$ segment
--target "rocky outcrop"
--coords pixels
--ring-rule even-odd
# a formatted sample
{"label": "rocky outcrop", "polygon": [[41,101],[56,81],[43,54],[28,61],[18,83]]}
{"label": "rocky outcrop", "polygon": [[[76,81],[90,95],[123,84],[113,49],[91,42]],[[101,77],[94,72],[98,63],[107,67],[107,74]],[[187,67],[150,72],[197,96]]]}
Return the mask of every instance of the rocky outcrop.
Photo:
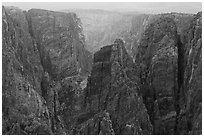
{"label": "rocky outcrop", "polygon": [[[35,9],[30,10],[26,12],[14,7],[3,7],[3,26],[3,42],[2,46],[3,52],[3,88],[2,94],[3,102],[3,134],[68,134],[72,117],[73,117],[75,110],[78,112],[77,103],[63,98],[69,96],[70,92],[80,101],[80,93],[84,87],[81,82],[85,81],[90,69],[91,59],[91,55],[84,47],[84,36],[83,36],[79,18],[73,13],[68,14],[64,13]],[[74,108],[72,113],[70,107]]]}
{"label": "rocky outcrop", "polygon": [[177,27],[177,33],[180,35],[187,27],[188,29],[189,22],[193,19],[193,15],[192,14],[176,13],[167,13],[165,14],[142,14],[136,15],[132,17],[131,30],[131,38],[132,40],[130,49],[128,53],[134,58],[136,57],[137,53],[139,44],[140,46],[140,41],[142,40],[143,36],[143,34],[150,25],[157,20],[162,17],[167,17],[173,19]]}
{"label": "rocky outcrop", "polygon": [[59,80],[63,79],[63,78],[79,74],[87,74],[90,70],[90,66],[89,62],[91,62],[91,55],[85,50],[84,45],[84,36],[82,30],[80,19],[73,13],[64,13],[48,11],[47,10],[31,9],[26,15],[29,25],[29,30],[40,52],[41,60],[42,64],[44,68],[54,79]]}
{"label": "rocky outcrop", "polygon": [[69,12],[71,11],[77,14],[77,16],[81,19],[84,32],[85,36],[86,48],[91,52],[94,54],[97,51],[102,47],[113,43],[116,38],[124,38],[124,40],[128,42],[129,40],[130,33],[131,21],[133,14],[127,13],[123,13],[115,11],[104,10],[94,9],[77,9],[75,10],[61,10],[64,12]]}
{"label": "rocky outcrop", "polygon": [[161,17],[150,25],[145,31],[137,51],[136,62],[140,67],[141,73],[140,71],[141,85],[141,91],[142,95],[150,116],[150,118],[154,127],[154,134],[173,134],[172,130],[174,129],[174,123],[172,123],[172,119],[165,118],[175,113],[174,102],[174,93],[176,92],[177,80],[175,79],[177,68],[177,55],[178,57],[177,50],[177,28],[175,22],[170,18],[165,17]]}
{"label": "rocky outcrop", "polygon": [[[80,85],[75,83],[84,80],[76,80],[84,78],[80,76],[84,76],[89,73],[91,65],[91,56],[85,48],[84,41],[84,37],[82,33],[82,29],[80,19],[73,13],[65,13],[55,12],[43,10],[37,10],[33,9],[28,11],[26,15],[28,21],[30,25],[30,32],[37,43],[36,43],[40,52],[42,65],[48,73],[50,77],[50,82],[47,83],[55,83],[49,88],[43,91],[51,95],[47,99],[53,98],[48,102],[55,102],[56,99],[58,101],[49,108],[56,108],[56,110],[52,110],[52,113],[61,116],[62,121],[64,121],[63,124],[68,133],[72,125],[73,117],[80,108],[77,108],[77,102],[80,102],[76,99],[80,98],[80,94],[77,93],[81,91]],[[46,80],[41,82],[44,84],[45,82],[45,88],[50,86],[46,84]],[[56,123],[61,118],[55,118],[56,120],[52,123]],[[55,89],[58,84],[57,90],[51,90]],[[53,93],[49,92],[53,91]]]}
{"label": "rocky outcrop", "polygon": [[[23,134],[27,135],[34,134],[99,134],[103,135],[134,134],[140,135],[149,134],[202,134],[202,32],[202,12],[195,15],[176,13],[153,15],[143,15],[135,16],[132,22],[132,29],[130,35],[124,26],[129,25],[132,15],[121,18],[110,27],[116,29],[109,36],[121,36],[123,40],[117,38],[113,44],[103,47],[94,54],[93,66],[91,71],[91,54],[85,48],[85,40],[82,31],[82,25],[80,19],[73,13],[65,13],[36,9],[32,9],[26,12],[14,7],[3,7],[2,14],[2,128],[3,134]],[[123,26],[119,30],[118,26]],[[87,78],[90,71],[91,75]],[[106,41],[106,37],[102,40]]]}
{"label": "rocky outcrop", "polygon": [[[193,63],[188,61],[194,58],[189,55],[191,47],[195,47],[192,45],[196,45],[197,48],[193,56],[194,56],[199,63],[199,58],[201,61],[201,47],[198,45],[201,44],[201,25],[200,18],[192,19],[194,17],[192,15],[168,14],[163,14],[155,18],[152,23],[149,24],[142,35],[139,41],[139,45],[136,46],[135,55],[135,60],[136,64],[140,67],[139,72],[141,80],[141,84],[140,86],[144,101],[150,116],[151,122],[154,128],[153,134],[189,134],[189,130],[196,134],[200,133],[201,126],[198,126],[199,120],[197,119],[195,120],[197,124],[196,131],[194,132],[190,129],[185,126],[192,125],[193,121],[192,118],[189,123],[179,124],[187,120],[186,116],[186,105],[190,106],[193,104],[194,108],[196,108],[196,114],[195,113],[190,116],[193,117],[192,115],[201,115],[201,109],[199,106],[199,102],[201,105],[201,101],[195,101],[191,105],[186,102],[191,97],[186,94],[189,94],[189,85],[185,82],[189,81],[192,70]],[[196,77],[196,87],[199,94],[199,84],[202,80],[200,77],[199,81]],[[201,63],[197,70],[198,75],[201,74]],[[193,19],[194,25],[190,25]],[[196,36],[196,40],[193,40],[195,34]],[[197,95],[193,94],[198,97],[202,95]]]}
{"label": "rocky outcrop", "polygon": [[182,39],[185,45],[184,52],[184,60],[183,81],[181,89],[181,95],[182,99],[181,108],[184,114],[180,114],[178,131],[176,132],[182,131],[182,133],[187,134],[202,134],[202,14],[200,11],[198,14],[194,15],[194,17],[191,21],[190,25],[183,33],[183,39]]}
{"label": "rocky outcrop", "polygon": [[80,134],[152,134],[152,126],[150,123],[148,114],[144,105],[142,99],[138,94],[139,91],[137,83],[139,79],[136,74],[136,67],[127,53],[125,49],[123,41],[118,38],[113,45],[105,46],[99,51],[95,53],[94,58],[94,62],[92,70],[91,75],[88,79],[87,87],[85,91],[83,107],[84,111],[83,113],[79,115],[76,121],[76,126],[73,130],[73,133]]}
{"label": "rocky outcrop", "polygon": [[12,8],[6,9],[3,6],[2,25],[2,61],[2,107],[3,134],[52,134],[48,110],[44,100],[41,95],[41,88],[40,84],[41,80],[41,77],[43,73],[43,69],[40,62],[40,57],[36,47],[33,43],[32,38],[28,31],[28,24],[22,10],[16,8]]}

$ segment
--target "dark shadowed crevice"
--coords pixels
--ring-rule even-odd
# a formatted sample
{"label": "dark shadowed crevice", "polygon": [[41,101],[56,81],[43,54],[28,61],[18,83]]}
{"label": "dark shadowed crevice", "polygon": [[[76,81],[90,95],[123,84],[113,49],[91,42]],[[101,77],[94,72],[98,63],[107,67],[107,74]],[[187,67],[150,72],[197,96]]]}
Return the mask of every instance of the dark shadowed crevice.
{"label": "dark shadowed crevice", "polygon": [[179,130],[178,132],[178,124],[180,117],[181,106],[180,105],[181,97],[183,89],[184,76],[185,68],[184,64],[185,62],[185,48],[181,41],[180,36],[181,35],[177,35],[177,45],[178,55],[177,66],[178,70],[177,71],[177,82],[178,88],[176,93],[175,91],[175,106],[176,116],[175,125],[174,134],[178,134]]}

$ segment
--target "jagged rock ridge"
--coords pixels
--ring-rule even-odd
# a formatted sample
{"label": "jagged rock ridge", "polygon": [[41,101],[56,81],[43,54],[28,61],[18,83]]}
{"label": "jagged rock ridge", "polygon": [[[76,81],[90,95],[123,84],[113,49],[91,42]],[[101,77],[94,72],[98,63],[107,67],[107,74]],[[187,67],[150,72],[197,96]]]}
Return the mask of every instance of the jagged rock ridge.
{"label": "jagged rock ridge", "polygon": [[139,89],[137,83],[139,80],[136,75],[135,66],[126,51],[122,40],[117,39],[113,45],[105,46],[99,51],[94,54],[94,62],[92,70],[91,75],[88,79],[88,83],[87,87],[85,91],[84,102],[84,113],[79,116],[76,123],[76,127],[73,132],[76,134],[152,134],[152,126],[150,123],[148,114],[144,105],[142,99],[138,94]]}
{"label": "jagged rock ridge", "polygon": [[202,134],[202,38],[202,12],[195,15],[171,13],[170,14],[148,15],[137,16],[133,19],[131,33],[125,41],[118,39],[111,45],[105,46],[99,51],[95,53],[93,63],[93,68],[90,75],[87,80],[87,75],[90,72],[91,56],[89,52],[85,50],[84,38],[80,20],[74,13],[66,13],[35,9],[30,10],[27,12],[14,7],[3,7],[2,26],[2,52],[2,63],[3,67],[2,72],[2,114],[3,134],[105,134],[109,135],[116,134]]}

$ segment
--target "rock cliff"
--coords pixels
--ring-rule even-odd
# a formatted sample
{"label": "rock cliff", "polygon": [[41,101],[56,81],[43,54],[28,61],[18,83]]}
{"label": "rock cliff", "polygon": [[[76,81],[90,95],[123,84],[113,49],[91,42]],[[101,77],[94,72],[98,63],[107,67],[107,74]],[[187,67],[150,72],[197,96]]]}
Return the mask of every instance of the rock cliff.
{"label": "rock cliff", "polygon": [[[3,106],[3,134],[64,134],[68,133],[69,125],[64,121],[68,119],[64,116],[68,113],[61,114],[64,109],[63,104],[68,103],[63,98],[67,93],[71,92],[75,95],[82,90],[81,84],[86,78],[90,71],[91,65],[91,55],[84,47],[84,37],[82,31],[80,20],[74,13],[68,13],[70,14],[37,9],[32,9],[27,12],[14,7],[3,7],[2,25],[3,31],[3,42],[2,46],[3,56],[2,54],[3,62],[2,77],[3,85],[2,90]],[[73,116],[72,115],[68,117],[69,121]],[[71,79],[71,81],[67,81],[67,79]],[[77,104],[69,104],[73,106]]]}
{"label": "rock cliff", "polygon": [[46,10],[32,9],[27,12],[26,17],[28,21],[29,25],[29,31],[33,38],[36,43],[35,43],[39,50],[40,51],[41,61],[44,68],[47,72],[58,80],[67,77],[79,74],[87,74],[90,70],[90,65],[88,64],[91,57],[84,47],[84,36],[82,30],[80,19],[73,13],[64,13],[48,11]]}
{"label": "rock cliff", "polygon": [[145,107],[142,99],[138,93],[139,91],[138,82],[139,84],[139,79],[136,75],[137,71],[136,67],[127,53],[125,49],[123,41],[118,38],[112,45],[106,46],[94,54],[94,62],[92,70],[91,75],[88,79],[88,83],[85,91],[83,107],[84,111],[81,115],[79,115],[76,123],[76,127],[73,132],[76,134],[152,134],[152,126],[149,120],[149,116]]}
{"label": "rock cliff", "polygon": [[[134,134],[139,135],[162,134],[202,134],[202,11],[194,15],[190,14],[174,13],[151,15],[124,15],[113,12],[116,19],[116,23],[112,20],[105,22],[111,24],[107,31],[100,32],[102,36],[92,34],[94,39],[88,42],[99,41],[110,42],[118,36],[124,39],[116,39],[114,43],[109,45],[104,46],[94,54],[93,60],[90,52],[86,50],[85,37],[83,33],[81,20],[77,17],[75,13],[67,13],[36,9],[32,9],[28,11],[23,11],[15,7],[3,7],[2,14],[2,134],[23,134],[27,135],[40,134],[72,134],[85,135],[89,134],[112,135],[121,135]],[[98,11],[101,16],[106,16],[107,12]],[[113,34],[109,34],[110,28],[114,28]],[[111,35],[111,39],[101,38]],[[91,24],[96,25],[97,32],[99,24]],[[102,24],[106,27],[110,24]],[[97,48],[102,46],[96,44]],[[89,16],[95,13],[88,13]]]}
{"label": "rock cliff", "polygon": [[[201,113],[201,108],[199,107],[201,103],[200,99],[196,99],[190,103],[189,94],[193,93],[195,98],[201,97],[200,93],[202,78],[195,77],[196,74],[201,75],[201,47],[201,17],[199,12],[196,16],[188,15],[180,16],[176,14],[164,14],[154,18],[144,31],[141,36],[139,43],[136,47],[135,54],[135,61],[140,71],[139,73],[141,81],[140,86],[142,95],[148,111],[152,124],[154,128],[153,133],[156,134],[187,134],[192,133],[197,134],[201,133],[201,127],[198,118],[196,119],[194,116],[198,117]],[[186,84],[194,77],[196,89],[193,90],[193,87]],[[189,112],[189,106],[196,108],[195,113]],[[195,66],[200,66],[193,69],[193,58],[196,58],[197,61]],[[184,124],[178,124],[182,121],[189,122]],[[197,124],[194,129],[193,126],[196,122]],[[192,116],[185,116],[190,115]]]}
{"label": "rock cliff", "polygon": [[38,52],[37,48],[33,43],[32,37],[30,35],[28,29],[28,24],[24,14],[21,10],[16,8],[12,8],[6,9],[3,6],[2,25],[2,36],[3,40],[2,49],[2,66],[3,64],[2,73],[2,106],[3,134],[52,134],[50,121],[48,109],[45,104],[45,100],[41,97],[41,88],[40,83],[43,72],[43,68],[40,62],[40,56]]}
{"label": "rock cliff", "polygon": [[[179,121],[180,127],[178,127],[178,131],[176,132],[179,132],[179,130],[184,130],[183,133],[190,134],[202,134],[202,12],[198,12],[194,17],[189,24],[191,25],[185,30],[183,34],[184,52],[184,59],[183,80],[181,88],[181,95],[182,99],[181,108],[185,115],[181,115]],[[185,125],[187,126],[182,126]]]}

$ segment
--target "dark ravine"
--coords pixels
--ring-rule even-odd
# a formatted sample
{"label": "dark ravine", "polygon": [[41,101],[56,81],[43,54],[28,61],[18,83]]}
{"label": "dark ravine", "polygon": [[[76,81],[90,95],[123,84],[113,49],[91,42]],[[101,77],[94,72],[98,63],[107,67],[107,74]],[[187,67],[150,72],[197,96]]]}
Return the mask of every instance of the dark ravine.
{"label": "dark ravine", "polygon": [[91,53],[86,50],[85,39],[81,22],[75,13],[67,13],[36,9],[24,11],[14,7],[3,7],[2,14],[2,124],[2,134],[17,135],[63,135],[67,134],[78,135],[149,135],[156,134],[163,135],[178,134],[182,135],[193,134],[202,134],[202,11],[194,15],[190,14],[174,13],[152,15],[137,15],[132,19],[130,32],[124,40],[117,38],[113,44],[104,46],[94,54],[93,59]]}
{"label": "dark ravine", "polygon": [[178,59],[177,64],[178,62],[177,67],[178,68],[177,75],[177,83],[178,87],[177,92],[174,93],[176,93],[174,98],[175,98],[175,104],[174,102],[175,106],[176,116],[175,122],[174,133],[177,134],[178,134],[178,127],[177,127],[179,120],[181,109],[180,103],[181,97],[181,93],[183,89],[182,90],[184,79],[184,75],[185,69],[184,65],[185,59],[184,54],[185,56],[185,48],[183,44],[182,45],[180,37],[181,36],[177,35],[177,45]]}

